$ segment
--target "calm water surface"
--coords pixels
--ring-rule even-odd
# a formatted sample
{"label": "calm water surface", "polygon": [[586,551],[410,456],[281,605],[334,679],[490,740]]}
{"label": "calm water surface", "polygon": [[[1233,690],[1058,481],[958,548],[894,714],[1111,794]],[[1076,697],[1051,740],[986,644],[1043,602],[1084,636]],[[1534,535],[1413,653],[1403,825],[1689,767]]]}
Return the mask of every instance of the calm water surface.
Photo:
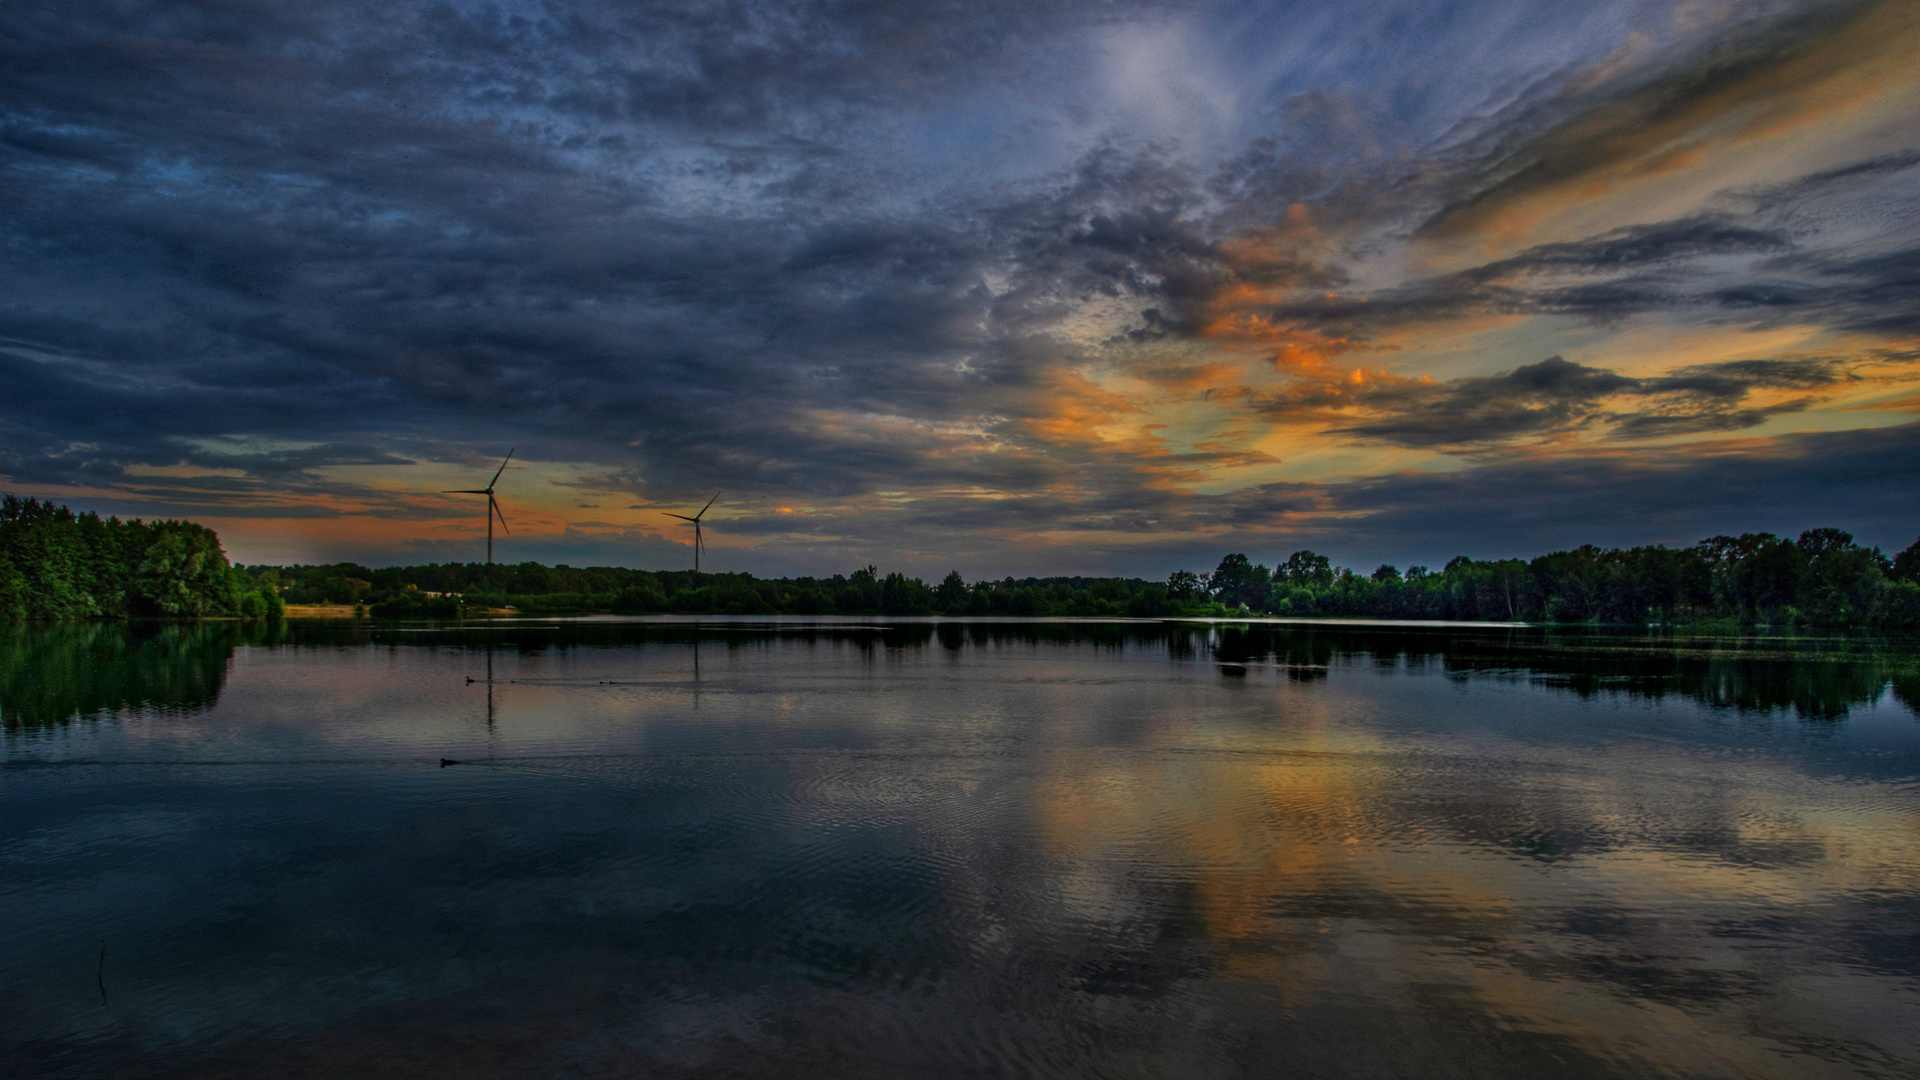
{"label": "calm water surface", "polygon": [[1702,639],[1532,631],[1082,624],[584,623],[507,626],[74,627],[0,633],[0,1074],[57,1077],[1105,1076],[1816,1077],[1920,1075],[1920,670],[1911,643]]}

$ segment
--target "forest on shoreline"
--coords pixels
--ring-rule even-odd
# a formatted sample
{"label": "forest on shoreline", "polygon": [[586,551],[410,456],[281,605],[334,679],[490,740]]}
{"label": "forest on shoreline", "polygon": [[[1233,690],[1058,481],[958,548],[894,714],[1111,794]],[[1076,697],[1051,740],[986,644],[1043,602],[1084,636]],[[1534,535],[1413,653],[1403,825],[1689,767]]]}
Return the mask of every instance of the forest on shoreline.
{"label": "forest on shoreline", "polygon": [[285,605],[278,591],[260,589],[230,567],[216,534],[202,525],[174,520],[148,522],[76,513],[61,505],[0,495],[0,619],[40,621],[132,618],[268,618],[283,613]]}
{"label": "forest on shoreline", "polygon": [[1240,553],[1228,554],[1210,571],[1175,570],[1165,581],[1091,577],[1008,578],[967,582],[955,571],[936,584],[869,566],[841,576],[765,579],[746,574],[513,564],[456,563],[376,568],[354,565],[230,566],[213,531],[189,522],[104,519],[41,501],[0,498],[0,618],[36,621],[111,618],[278,618],[289,604],[353,605],[376,617],[449,618],[507,611],[529,614],[817,614],[1128,618],[1261,616],[1438,619],[1610,625],[1667,624],[1899,630],[1920,630],[1920,540],[1892,558],[1835,528],[1812,529],[1791,540],[1764,533],[1712,537],[1690,547],[1578,548],[1521,560],[1453,559],[1440,568],[1380,566],[1367,574],[1333,566],[1328,557],[1301,549],[1269,568]]}

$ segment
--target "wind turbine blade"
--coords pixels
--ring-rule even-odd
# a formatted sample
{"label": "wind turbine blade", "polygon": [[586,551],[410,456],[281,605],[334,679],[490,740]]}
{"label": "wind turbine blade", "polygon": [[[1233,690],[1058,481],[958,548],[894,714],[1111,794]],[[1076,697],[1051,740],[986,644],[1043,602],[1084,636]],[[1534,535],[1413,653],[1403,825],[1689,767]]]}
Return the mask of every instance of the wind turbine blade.
{"label": "wind turbine blade", "polygon": [[500,510],[497,503],[490,493],[489,498],[489,505],[492,511],[498,518],[503,532],[511,533]]}
{"label": "wind turbine blade", "polygon": [[696,518],[675,514],[663,512],[664,516],[667,516],[689,522],[696,522]]}
{"label": "wind turbine blade", "polygon": [[480,489],[457,489],[439,492],[442,493],[462,493],[489,494],[488,490]]}
{"label": "wind turbine blade", "polygon": [[712,497],[709,501],[696,516],[696,518],[704,516],[704,514],[718,498],[721,492],[717,491],[714,497]]}
{"label": "wind turbine blade", "polygon": [[493,478],[490,481],[488,491],[490,492],[506,466],[516,448],[512,448]]}

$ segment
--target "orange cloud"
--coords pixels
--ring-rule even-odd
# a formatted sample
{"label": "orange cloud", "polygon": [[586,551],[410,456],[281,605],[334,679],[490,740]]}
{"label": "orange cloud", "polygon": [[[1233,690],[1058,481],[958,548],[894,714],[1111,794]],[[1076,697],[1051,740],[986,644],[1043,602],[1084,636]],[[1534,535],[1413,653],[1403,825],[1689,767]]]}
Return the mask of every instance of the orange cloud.
{"label": "orange cloud", "polygon": [[1041,412],[1020,422],[1019,426],[1024,432],[1047,442],[1070,445],[1100,445],[1129,440],[1121,426],[1121,418],[1141,411],[1129,398],[1103,387],[1079,373],[1064,371],[1054,374],[1040,396]]}

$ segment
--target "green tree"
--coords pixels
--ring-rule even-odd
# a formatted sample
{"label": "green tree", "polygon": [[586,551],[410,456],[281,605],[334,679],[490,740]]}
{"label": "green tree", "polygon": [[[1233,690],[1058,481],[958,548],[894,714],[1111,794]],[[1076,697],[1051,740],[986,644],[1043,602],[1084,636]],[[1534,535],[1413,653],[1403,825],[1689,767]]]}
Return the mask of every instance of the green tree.
{"label": "green tree", "polygon": [[950,571],[935,592],[938,608],[943,612],[949,614],[958,614],[966,611],[969,595],[969,591],[964,580],[956,571]]}
{"label": "green tree", "polygon": [[237,598],[233,595],[227,562],[213,533],[201,526],[183,522],[161,522],[152,527],[156,534],[144,553],[134,574],[133,590],[141,608],[169,617],[197,617],[231,611]]}
{"label": "green tree", "polygon": [[1265,567],[1253,565],[1245,554],[1234,553],[1225,556],[1210,578],[1211,589],[1215,597],[1230,607],[1243,606],[1252,611],[1264,611],[1268,608],[1270,575]]}
{"label": "green tree", "polygon": [[610,606],[615,613],[632,614],[651,613],[666,610],[667,597],[659,581],[650,575],[642,575],[614,593]]}
{"label": "green tree", "polygon": [[1920,581],[1920,539],[1917,539],[1914,543],[1902,551],[1893,559],[1890,576],[1899,581]]}
{"label": "green tree", "polygon": [[1324,589],[1332,584],[1334,576],[1328,558],[1308,550],[1296,551],[1282,564],[1274,569],[1274,581],[1298,587]]}
{"label": "green tree", "polygon": [[935,597],[933,592],[918,579],[910,579],[898,572],[888,574],[880,586],[879,608],[882,613],[901,615],[920,615],[931,614]]}

